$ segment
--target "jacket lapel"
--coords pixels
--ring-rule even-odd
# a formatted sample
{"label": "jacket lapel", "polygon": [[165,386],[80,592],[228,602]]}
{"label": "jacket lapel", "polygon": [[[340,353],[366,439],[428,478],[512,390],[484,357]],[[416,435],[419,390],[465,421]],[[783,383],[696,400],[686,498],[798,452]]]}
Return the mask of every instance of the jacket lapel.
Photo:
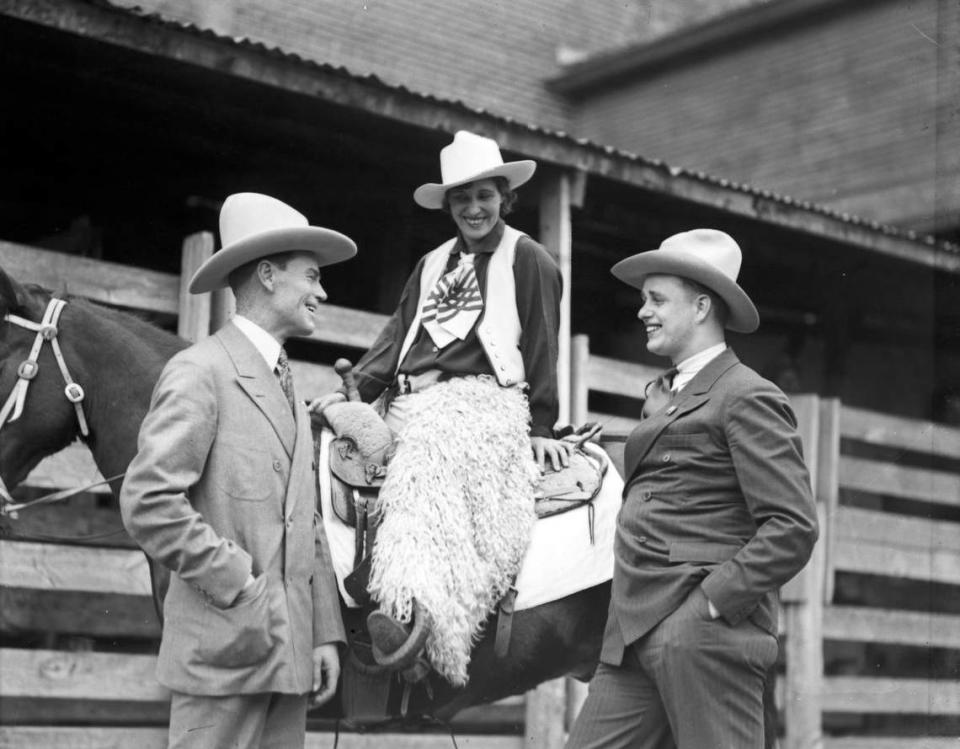
{"label": "jacket lapel", "polygon": [[722,375],[739,361],[733,351],[728,348],[709,362],[679,393],[677,393],[665,407],[642,422],[631,434],[625,446],[624,462],[625,472],[625,483],[629,483],[638,469],[639,465],[663,431],[676,420],[705,404],[710,399],[710,391]]}
{"label": "jacket lapel", "polygon": [[252,343],[233,323],[223,326],[216,334],[236,367],[237,382],[267,419],[279,438],[288,456],[292,457],[296,440],[296,423],[276,376],[269,369],[263,357]]}

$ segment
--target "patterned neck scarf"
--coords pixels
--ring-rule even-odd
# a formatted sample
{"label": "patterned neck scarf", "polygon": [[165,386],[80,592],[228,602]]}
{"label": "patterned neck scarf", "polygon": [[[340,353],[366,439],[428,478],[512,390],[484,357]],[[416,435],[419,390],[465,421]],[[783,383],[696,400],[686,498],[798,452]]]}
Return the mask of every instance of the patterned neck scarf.
{"label": "patterned neck scarf", "polygon": [[483,310],[483,302],[474,266],[475,255],[471,253],[461,253],[457,266],[442,276],[429,294],[422,310],[422,323],[437,347],[442,349],[455,340],[464,340]]}

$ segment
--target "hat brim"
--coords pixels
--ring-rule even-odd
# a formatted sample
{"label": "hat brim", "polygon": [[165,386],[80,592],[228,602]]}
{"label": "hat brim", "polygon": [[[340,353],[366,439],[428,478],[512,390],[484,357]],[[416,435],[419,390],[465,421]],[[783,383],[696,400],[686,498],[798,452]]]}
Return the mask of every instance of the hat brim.
{"label": "hat brim", "polygon": [[611,268],[612,274],[620,280],[639,289],[647,276],[659,274],[672,275],[690,279],[699,283],[717,293],[726,304],[729,312],[726,327],[734,332],[753,333],[759,326],[759,316],[755,306],[744,290],[734,281],[711,265],[692,255],[676,251],[666,252],[655,250],[635,255],[619,262]]}
{"label": "hat brim", "polygon": [[529,160],[521,160],[506,163],[473,175],[468,178],[444,184],[434,183],[429,183],[422,185],[415,190],[413,196],[416,203],[424,208],[433,209],[438,209],[442,208],[445,193],[452,188],[480,180],[500,176],[506,178],[511,189],[518,187],[527,182],[533,175],[536,169],[536,162]]}
{"label": "hat brim", "polygon": [[308,226],[276,229],[247,237],[214,253],[194,274],[188,288],[191,293],[199,294],[227,286],[229,274],[247,262],[279,253],[301,251],[313,254],[321,267],[347,260],[356,254],[356,245],[351,239],[336,231],[319,227]]}

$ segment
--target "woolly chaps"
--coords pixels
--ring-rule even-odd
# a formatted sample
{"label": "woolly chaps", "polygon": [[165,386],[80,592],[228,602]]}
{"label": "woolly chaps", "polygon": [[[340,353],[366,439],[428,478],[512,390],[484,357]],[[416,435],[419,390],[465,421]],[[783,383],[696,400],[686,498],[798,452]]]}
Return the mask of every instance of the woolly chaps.
{"label": "woolly chaps", "polygon": [[512,583],[518,571],[535,521],[534,492],[540,474],[532,457],[528,430],[529,412],[525,395],[517,388],[501,388],[489,377],[464,377],[442,382],[421,392],[407,396],[411,414],[401,431],[376,510],[381,519],[373,551],[369,590],[384,612],[403,622],[410,622],[414,598],[426,613],[431,632],[426,645],[427,656],[436,671],[454,685],[465,685],[472,644],[479,638],[483,622]]}

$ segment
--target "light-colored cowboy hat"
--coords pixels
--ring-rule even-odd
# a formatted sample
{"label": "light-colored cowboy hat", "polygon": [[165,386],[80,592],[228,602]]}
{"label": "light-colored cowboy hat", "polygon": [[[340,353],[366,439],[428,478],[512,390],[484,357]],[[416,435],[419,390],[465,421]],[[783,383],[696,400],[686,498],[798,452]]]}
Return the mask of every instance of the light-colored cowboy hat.
{"label": "light-colored cowboy hat", "polygon": [[645,277],[656,274],[680,276],[697,282],[713,291],[723,299],[729,311],[726,327],[736,332],[753,333],[759,325],[759,317],[755,306],[747,294],[736,282],[742,262],[742,253],[736,242],[726,233],[711,229],[695,229],[673,235],[664,240],[659,248],[634,255],[617,263],[611,271],[617,278],[634,287],[641,288]]}
{"label": "light-colored cowboy hat", "polygon": [[191,293],[198,294],[227,286],[229,274],[247,262],[278,253],[300,251],[313,253],[321,267],[346,260],[356,254],[356,244],[342,233],[325,228],[310,226],[305,216],[280,200],[258,193],[237,193],[227,197],[222,206],[219,219],[222,248],[201,265],[192,278],[188,288]]}
{"label": "light-colored cowboy hat", "polygon": [[440,151],[441,178],[443,183],[427,183],[417,188],[413,196],[416,203],[425,208],[434,209],[442,208],[444,195],[451,188],[481,179],[499,176],[506,178],[511,189],[518,187],[531,179],[537,164],[531,160],[523,160],[504,163],[498,145],[494,140],[466,131],[455,132],[454,141]]}

